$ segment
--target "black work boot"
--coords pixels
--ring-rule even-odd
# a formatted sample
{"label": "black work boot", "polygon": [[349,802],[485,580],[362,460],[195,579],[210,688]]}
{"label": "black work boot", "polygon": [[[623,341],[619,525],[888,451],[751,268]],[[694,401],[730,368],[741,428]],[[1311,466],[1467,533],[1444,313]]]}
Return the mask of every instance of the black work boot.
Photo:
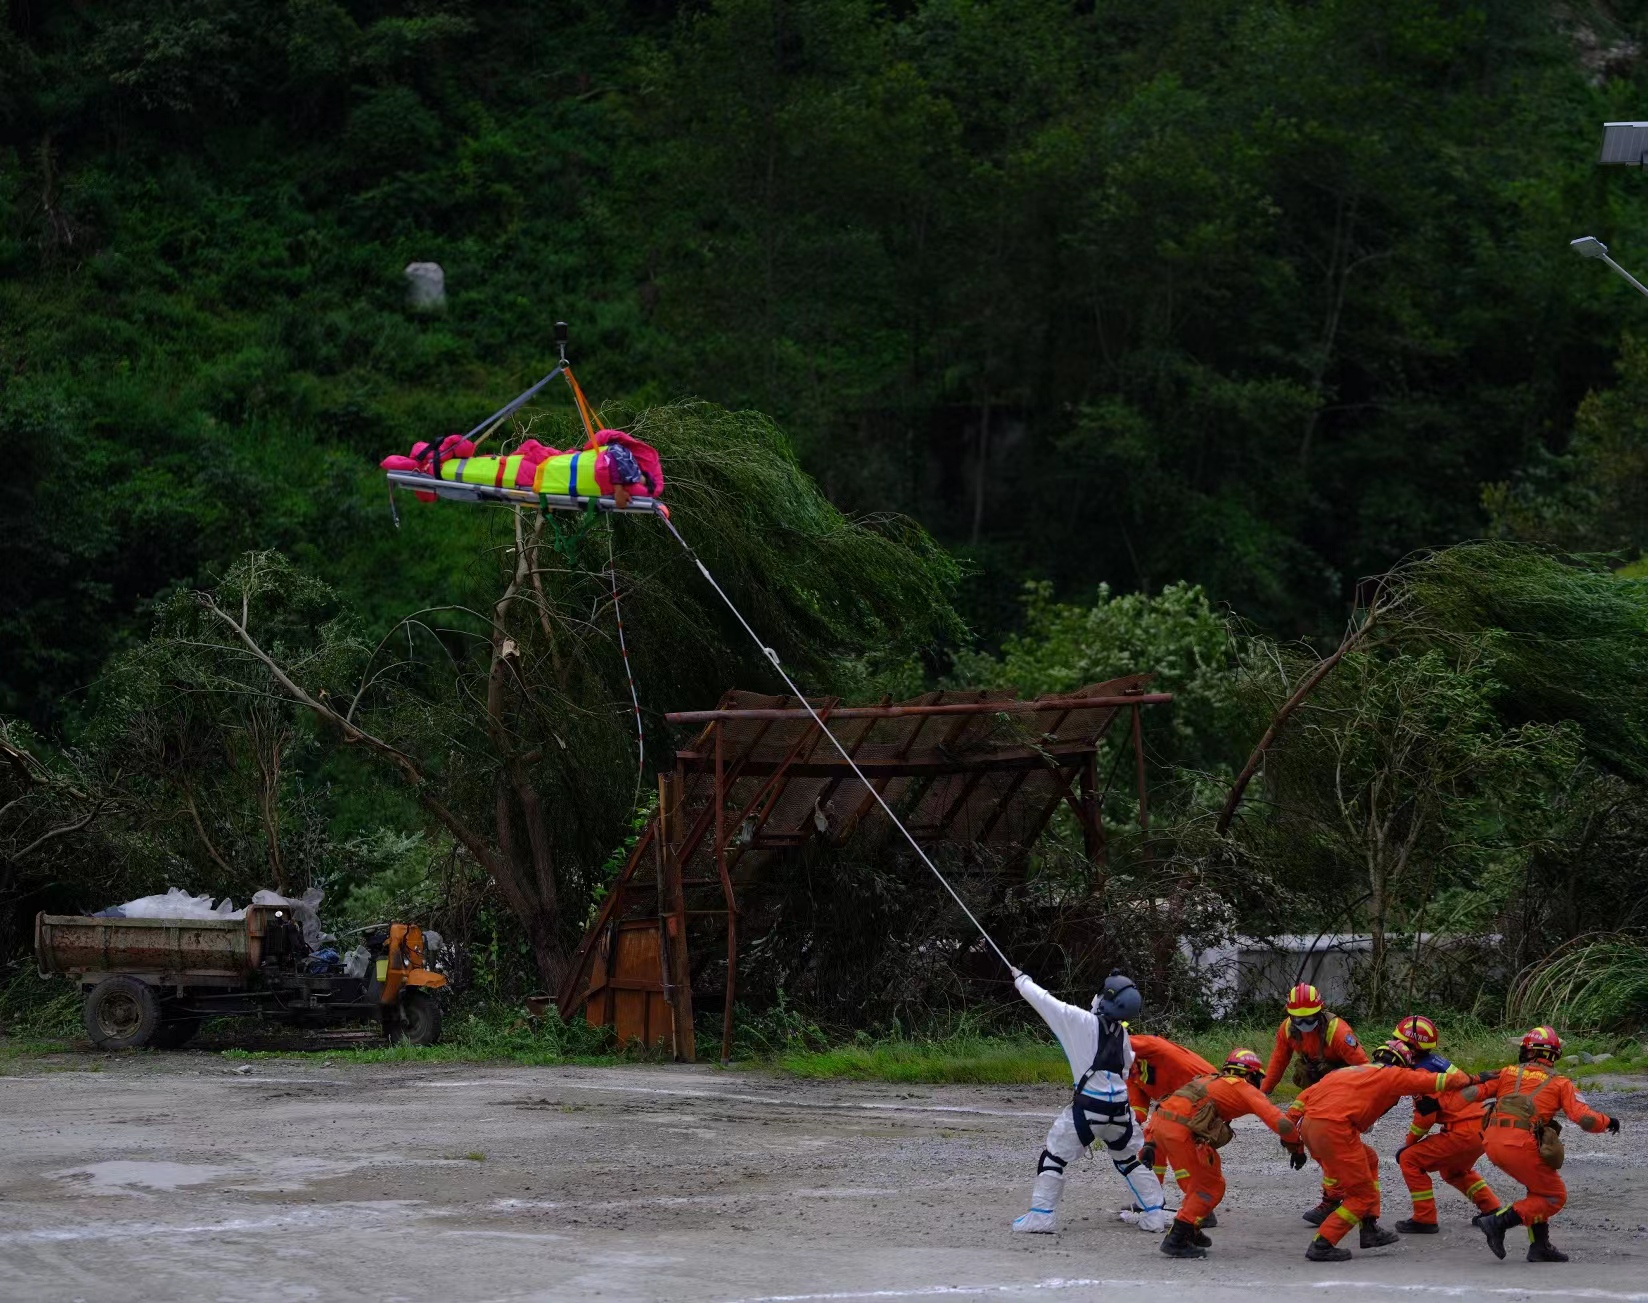
{"label": "black work boot", "polygon": [[1205,1249],[1211,1247],[1213,1242],[1210,1237],[1206,1235],[1200,1227],[1193,1230],[1192,1241],[1197,1247]]}
{"label": "black work boot", "polygon": [[1565,1262],[1569,1260],[1568,1256],[1557,1249],[1550,1243],[1548,1222],[1537,1222],[1530,1227],[1530,1242],[1527,1254],[1527,1262]]}
{"label": "black work boot", "polygon": [[1487,1239],[1488,1246],[1497,1258],[1504,1259],[1505,1255],[1504,1241],[1506,1232],[1509,1228],[1521,1224],[1521,1218],[1513,1208],[1505,1208],[1495,1213],[1479,1215],[1473,1219],[1473,1225],[1482,1230]]}
{"label": "black work boot", "polygon": [[1359,1225],[1359,1246],[1364,1249],[1382,1247],[1399,1242],[1400,1237],[1397,1233],[1380,1226],[1375,1218],[1364,1218]]}
{"label": "black work boot", "polygon": [[1313,1262],[1339,1262],[1351,1260],[1352,1255],[1349,1251],[1329,1242],[1318,1234],[1313,1240],[1307,1250],[1306,1259]]}
{"label": "black work boot", "polygon": [[1395,1230],[1403,1234],[1410,1234],[1426,1235],[1439,1233],[1439,1224],[1432,1222],[1423,1222],[1413,1219],[1407,1219],[1395,1223]]}
{"label": "black work boot", "polygon": [[1325,1197],[1316,1207],[1302,1215],[1302,1219],[1313,1226],[1320,1226],[1341,1204],[1340,1200]]}
{"label": "black work boot", "polygon": [[1209,1212],[1202,1220],[1200,1224],[1201,1229],[1206,1230],[1217,1228],[1218,1224],[1215,1212]]}
{"label": "black work boot", "polygon": [[1168,1256],[1178,1258],[1202,1258],[1206,1256],[1205,1250],[1195,1244],[1192,1237],[1195,1233],[1194,1228],[1188,1223],[1175,1220],[1160,1245],[1160,1250]]}

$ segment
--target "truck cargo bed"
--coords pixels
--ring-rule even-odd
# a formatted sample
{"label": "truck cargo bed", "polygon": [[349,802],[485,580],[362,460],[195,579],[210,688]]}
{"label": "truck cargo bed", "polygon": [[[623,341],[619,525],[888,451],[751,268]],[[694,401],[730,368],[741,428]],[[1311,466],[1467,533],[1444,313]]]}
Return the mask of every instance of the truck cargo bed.
{"label": "truck cargo bed", "polygon": [[263,907],[252,907],[244,920],[146,919],[38,915],[36,922],[35,948],[40,974],[80,979],[112,973],[130,974],[161,985],[242,986],[261,961],[264,920]]}

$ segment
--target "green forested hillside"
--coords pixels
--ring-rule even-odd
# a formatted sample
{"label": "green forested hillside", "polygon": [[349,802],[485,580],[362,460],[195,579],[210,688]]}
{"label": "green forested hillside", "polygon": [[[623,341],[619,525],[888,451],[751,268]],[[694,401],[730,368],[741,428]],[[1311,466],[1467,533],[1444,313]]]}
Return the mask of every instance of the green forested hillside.
{"label": "green forested hillside", "polygon": [[[1219,890],[1257,916],[1282,898],[1328,922],[1345,907],[1310,881],[1325,861],[1357,867],[1361,844],[1310,778],[1345,739],[1329,705],[1271,777],[1301,802],[1232,858],[1197,838],[1300,663],[1270,640],[1333,639],[1377,576],[1414,551],[1494,534],[1634,561],[1647,545],[1644,300],[1565,246],[1577,234],[1600,235],[1629,267],[1648,267],[1648,178],[1595,165],[1603,120],[1648,116],[1648,5],[1630,0],[679,0],[10,0],[0,32],[0,710],[54,764],[52,808],[68,824],[99,784],[121,785],[122,819],[93,858],[142,878],[241,887],[269,879],[284,839],[357,886],[394,860],[373,827],[419,828],[409,796],[288,710],[290,756],[272,817],[233,742],[190,751],[199,720],[176,703],[243,680],[211,656],[169,681],[167,639],[188,638],[186,591],[247,589],[246,553],[279,553],[271,619],[298,599],[342,622],[320,642],[352,665],[412,611],[495,601],[510,539],[488,513],[426,508],[392,527],[376,460],[430,434],[466,428],[549,368],[553,321],[570,320],[580,377],[615,422],[649,410],[721,511],[741,492],[783,497],[704,520],[741,591],[815,648],[788,647],[819,683],[878,692],[952,674],[1037,688],[1151,660],[1181,687],[1187,708],[1152,754],[1186,826],[1173,854],[1229,871]],[[1438,877],[1369,890],[1422,925],[1438,892],[1471,925],[1501,919],[1584,848],[1635,874],[1644,745],[1610,647],[1642,628],[1638,584],[1604,595],[1606,570],[1494,557],[1493,601],[1467,602],[1469,564],[1407,602],[1399,643],[1351,662],[1345,690],[1477,740],[1434,762],[1466,766],[1413,845],[1473,848]],[[639,653],[655,674],[647,712],[698,705],[764,669],[678,591],[683,571],[618,532],[615,546],[665,625]],[[425,676],[379,706],[384,729],[407,727],[406,708],[461,712],[478,665],[461,661],[475,622],[406,653]],[[569,855],[568,890],[597,891],[601,849],[622,839],[634,771],[620,736],[595,729],[611,791]],[[1567,698],[1524,691],[1569,654],[1520,661],[1503,650],[1589,602],[1610,611]],[[406,734],[481,825],[490,819],[487,746],[430,715]],[[544,624],[541,671],[565,699],[531,729],[577,728],[614,668],[594,641],[583,684]],[[1538,898],[1553,941],[1597,922],[1602,883]],[[74,875],[0,860],[0,906],[22,911]],[[444,266],[447,306],[414,311],[402,271],[413,260]],[[189,825],[193,775],[221,786],[222,826]],[[576,800],[582,776],[534,752],[538,783]],[[1259,638],[1220,661],[1222,607]],[[547,598],[585,616],[601,602],[571,582]],[[743,439],[754,452],[748,473],[714,471]],[[791,450],[830,504],[869,523],[850,528],[793,470]],[[667,623],[683,613],[699,637],[685,655]],[[455,681],[430,687],[428,666],[451,654]],[[569,408],[557,393],[537,418],[558,429]],[[912,516],[949,552],[880,515]]]}
{"label": "green forested hillside", "polygon": [[[1414,548],[1483,532],[1482,491],[1566,445],[1580,398],[1607,380],[1613,351],[1643,305],[1563,246],[1582,231],[1648,250],[1648,189],[1594,167],[1600,120],[1633,114],[1643,86],[1636,5],[1075,0],[727,0],[723,3],[263,3],[217,0],[52,5],[13,0],[0,45],[0,427],[7,444],[0,707],[47,723],[135,628],[155,595],[259,544],[309,557],[382,616],[461,574],[381,550],[385,515],[364,471],[380,453],[428,432],[462,426],[545,364],[552,320],[570,318],[585,376],[602,397],[701,397],[772,413],[838,504],[909,512],[981,563],[965,604],[987,637],[1011,622],[1020,578],[1150,589],[1186,578],[1276,630],[1306,633],[1338,624],[1353,582]],[[401,267],[416,258],[446,267],[449,308],[425,319],[405,308]]]}

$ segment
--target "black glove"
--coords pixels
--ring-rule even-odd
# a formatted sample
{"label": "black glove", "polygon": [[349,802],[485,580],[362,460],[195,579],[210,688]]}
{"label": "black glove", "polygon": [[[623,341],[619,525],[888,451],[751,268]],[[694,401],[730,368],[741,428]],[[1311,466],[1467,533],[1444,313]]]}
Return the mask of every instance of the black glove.
{"label": "black glove", "polygon": [[1290,1155],[1289,1161],[1291,1169],[1295,1171],[1302,1170],[1306,1165],[1308,1161],[1308,1157],[1305,1151],[1301,1149],[1293,1152]]}
{"label": "black glove", "polygon": [[1138,1152],[1138,1160],[1144,1167],[1155,1167],[1156,1147],[1154,1141],[1148,1141],[1143,1144]]}
{"label": "black glove", "polygon": [[1606,1129],[1609,1134],[1619,1134],[1621,1125],[1619,1119],[1616,1117],[1610,1117]]}

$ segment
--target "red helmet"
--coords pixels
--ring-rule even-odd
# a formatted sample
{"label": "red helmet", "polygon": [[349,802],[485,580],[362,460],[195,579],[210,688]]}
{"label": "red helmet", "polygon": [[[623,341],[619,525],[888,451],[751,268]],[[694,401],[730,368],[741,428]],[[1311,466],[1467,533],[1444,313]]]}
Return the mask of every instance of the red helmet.
{"label": "red helmet", "polygon": [[1286,1011],[1290,1017],[1310,1017],[1320,1013],[1324,1006],[1320,993],[1314,985],[1302,983],[1296,985],[1289,991],[1286,1002]]}
{"label": "red helmet", "polygon": [[1255,1084],[1262,1079],[1264,1072],[1264,1063],[1253,1050],[1245,1048],[1236,1048],[1231,1051],[1221,1067],[1221,1072],[1225,1075],[1248,1077]]}
{"label": "red helmet", "polygon": [[1402,1040],[1392,1040],[1372,1050],[1370,1057],[1373,1062],[1381,1066],[1412,1068],[1416,1061],[1416,1054],[1412,1045]]}
{"label": "red helmet", "polygon": [[1546,1024],[1530,1029],[1522,1038],[1519,1058],[1523,1061],[1531,1059],[1542,1059],[1554,1062],[1562,1053],[1562,1042],[1554,1029]]}
{"label": "red helmet", "polygon": [[1439,1042],[1439,1035],[1435,1022],[1428,1017],[1416,1014],[1407,1016],[1400,1020],[1393,1031],[1393,1037],[1408,1044],[1421,1053],[1430,1053],[1437,1049]]}

